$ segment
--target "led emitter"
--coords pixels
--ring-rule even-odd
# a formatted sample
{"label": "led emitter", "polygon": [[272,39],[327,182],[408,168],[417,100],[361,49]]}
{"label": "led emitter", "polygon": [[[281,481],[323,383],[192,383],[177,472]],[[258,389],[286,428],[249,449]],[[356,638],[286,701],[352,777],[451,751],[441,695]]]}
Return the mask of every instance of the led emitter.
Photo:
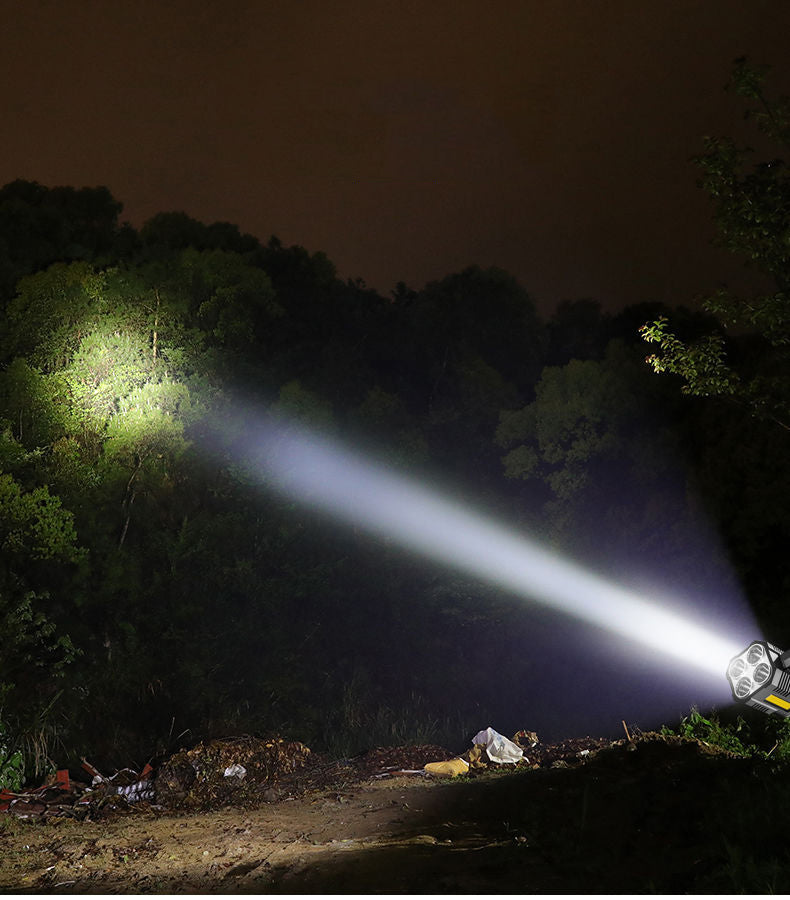
{"label": "led emitter", "polygon": [[730,661],[727,670],[727,676],[735,700],[767,713],[790,717],[790,651],[783,652],[776,646],[764,641],[755,641]]}

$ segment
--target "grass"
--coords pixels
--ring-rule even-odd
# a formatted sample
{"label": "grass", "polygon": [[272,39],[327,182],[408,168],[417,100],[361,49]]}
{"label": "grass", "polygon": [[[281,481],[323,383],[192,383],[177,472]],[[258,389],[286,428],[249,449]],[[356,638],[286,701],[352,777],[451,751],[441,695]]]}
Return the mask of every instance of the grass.
{"label": "grass", "polygon": [[729,721],[721,719],[715,712],[705,716],[697,709],[693,708],[675,727],[662,726],[662,734],[674,734],[699,740],[705,743],[745,757],[770,758],[783,761],[790,761],[790,719],[777,716],[766,716],[760,713],[753,713],[749,720],[740,715]]}
{"label": "grass", "polygon": [[701,714],[698,709],[693,708],[688,715],[681,719],[680,723],[674,728],[663,726],[661,730],[662,735],[673,734],[685,737],[692,738],[742,756],[750,756],[759,751],[754,743],[749,741],[750,735],[745,721],[739,716],[733,724],[723,724],[714,713],[707,717]]}
{"label": "grass", "polygon": [[329,723],[324,732],[322,743],[332,758],[347,758],[377,747],[431,744],[452,748],[465,740],[469,729],[460,722],[449,717],[442,719],[427,714],[416,699],[414,706],[400,708],[382,704],[371,709],[355,710],[351,717],[346,708]]}
{"label": "grass", "polygon": [[740,778],[729,779],[711,794],[700,825],[710,836],[712,857],[719,859],[692,889],[701,892],[758,894],[790,893],[790,858],[784,825],[790,809],[790,784],[788,768],[790,761],[790,719],[756,714],[748,720],[739,715],[733,721],[723,721],[717,714],[703,715],[695,708],[673,728],[664,727],[661,732],[692,738],[735,754],[752,763]]}

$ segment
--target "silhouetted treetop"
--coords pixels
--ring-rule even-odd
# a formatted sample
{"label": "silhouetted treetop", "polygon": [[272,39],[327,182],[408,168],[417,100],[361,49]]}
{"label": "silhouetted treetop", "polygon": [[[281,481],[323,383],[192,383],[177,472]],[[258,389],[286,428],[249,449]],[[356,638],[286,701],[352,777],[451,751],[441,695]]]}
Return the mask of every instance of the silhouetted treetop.
{"label": "silhouetted treetop", "polygon": [[118,216],[123,208],[106,187],[46,187],[36,182],[16,180],[0,188],[0,300],[7,301],[20,277],[42,269],[55,262],[79,260],[98,261],[110,256],[119,237]]}

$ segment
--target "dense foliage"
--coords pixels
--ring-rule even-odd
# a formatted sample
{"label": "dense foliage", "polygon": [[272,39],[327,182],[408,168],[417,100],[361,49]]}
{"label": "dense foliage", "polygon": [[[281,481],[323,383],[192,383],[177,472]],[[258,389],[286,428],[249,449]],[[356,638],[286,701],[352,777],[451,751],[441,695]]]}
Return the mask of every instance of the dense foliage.
{"label": "dense foliage", "polygon": [[663,316],[642,327],[644,338],[660,348],[649,360],[657,372],[669,372],[682,376],[686,394],[726,397],[786,430],[790,430],[790,377],[788,373],[790,338],[790,175],[787,160],[774,154],[786,154],[790,145],[790,97],[771,98],[765,88],[766,69],[757,69],[742,58],[735,63],[731,83],[737,94],[750,102],[746,115],[754,120],[761,138],[761,160],[754,162],[757,150],[738,146],[730,138],[706,138],[705,152],[696,159],[702,174],[701,184],[713,202],[721,246],[743,258],[765,277],[763,290],[744,297],[722,288],[701,300],[703,308],[717,321],[718,329],[701,336],[678,335]]}
{"label": "dense foliage", "polygon": [[[709,574],[693,537],[706,516],[717,527],[757,613],[770,618],[773,640],[790,638],[785,607],[790,473],[786,450],[749,408],[682,395],[645,366],[638,325],[672,316],[692,337],[706,334],[712,318],[640,304],[611,316],[589,301],[568,302],[544,322],[525,289],[504,271],[471,267],[415,291],[400,283],[390,297],[339,278],[325,255],[256,239],[227,223],[205,225],[178,213],[159,214],[137,231],[117,221],[121,206],[106,189],[47,188],[19,180],[0,189],[0,585],[0,768],[19,773],[20,755],[86,754],[119,762],[167,750],[179,738],[275,729],[341,753],[409,737],[455,740],[494,720],[529,726],[547,707],[540,690],[542,660],[527,649],[539,641],[562,653],[556,629],[504,593],[406,555],[386,542],[335,525],[254,483],[232,452],[240,427],[232,405],[241,402],[296,418],[367,448],[387,464],[445,484],[575,556],[615,568],[626,558],[696,588]],[[786,228],[776,216],[735,229],[734,190],[757,192],[769,207],[784,184],[784,169],[776,165],[737,185],[724,165],[727,148],[717,144],[706,158],[709,191],[719,191],[720,217],[735,248],[770,257],[772,274],[786,278],[776,241],[749,242],[755,229]],[[777,353],[784,348],[785,283],[755,323]],[[768,373],[774,412],[787,398],[783,357],[772,354]],[[734,378],[707,338],[722,369],[724,387]]]}

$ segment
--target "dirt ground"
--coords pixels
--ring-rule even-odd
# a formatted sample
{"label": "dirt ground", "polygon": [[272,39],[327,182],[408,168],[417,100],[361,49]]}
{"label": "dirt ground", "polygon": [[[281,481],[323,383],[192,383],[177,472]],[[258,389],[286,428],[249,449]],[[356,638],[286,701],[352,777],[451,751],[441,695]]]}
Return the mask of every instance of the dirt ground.
{"label": "dirt ground", "polygon": [[542,750],[527,767],[490,769],[453,779],[408,775],[376,777],[364,769],[336,771],[327,785],[268,793],[268,800],[175,813],[142,804],[82,821],[67,816],[25,820],[9,815],[0,817],[0,889],[5,893],[647,893],[735,892],[732,854],[717,836],[711,841],[711,814],[720,798],[755,782],[752,764],[693,741],[647,734],[632,741],[605,742],[582,739]]}

